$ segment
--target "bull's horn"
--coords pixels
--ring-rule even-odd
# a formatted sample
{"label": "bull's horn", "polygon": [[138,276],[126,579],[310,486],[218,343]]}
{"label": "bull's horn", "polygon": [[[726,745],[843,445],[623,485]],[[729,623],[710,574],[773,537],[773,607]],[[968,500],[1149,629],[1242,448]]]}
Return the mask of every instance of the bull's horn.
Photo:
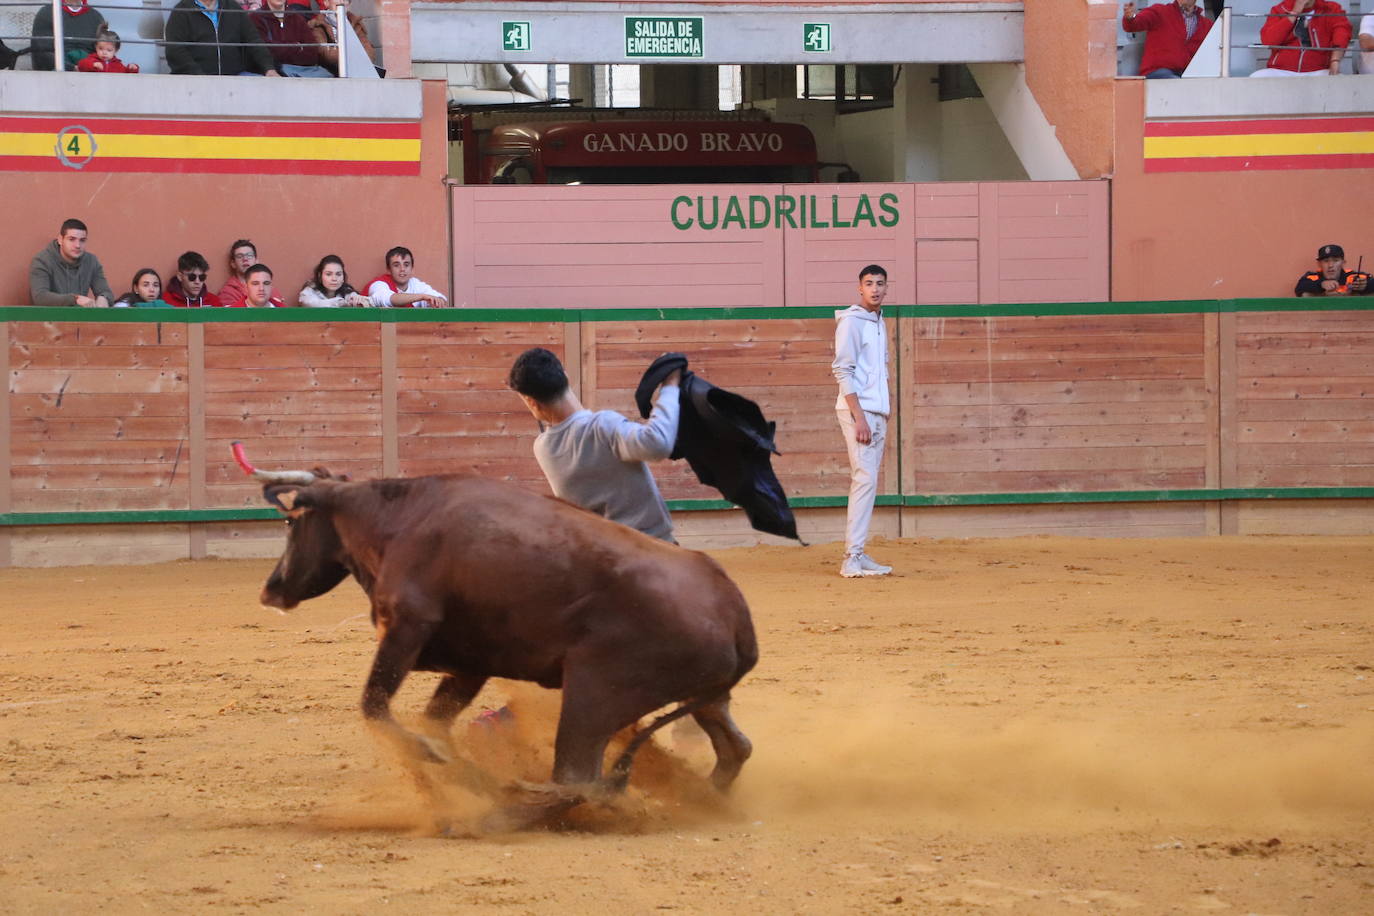
{"label": "bull's horn", "polygon": [[270,472],[256,469],[248,461],[244,453],[243,443],[236,441],[231,444],[231,450],[236,461],[246,474],[256,479],[269,483],[286,483],[309,484],[319,479],[309,471],[284,471]]}

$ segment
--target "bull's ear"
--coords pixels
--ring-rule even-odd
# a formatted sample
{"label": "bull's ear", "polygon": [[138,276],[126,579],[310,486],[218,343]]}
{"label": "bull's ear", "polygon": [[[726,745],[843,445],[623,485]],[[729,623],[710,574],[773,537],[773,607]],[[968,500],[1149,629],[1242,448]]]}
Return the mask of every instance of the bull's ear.
{"label": "bull's ear", "polygon": [[302,514],[314,503],[308,487],[297,484],[276,484],[264,487],[264,496],[268,502],[290,517],[297,517]]}

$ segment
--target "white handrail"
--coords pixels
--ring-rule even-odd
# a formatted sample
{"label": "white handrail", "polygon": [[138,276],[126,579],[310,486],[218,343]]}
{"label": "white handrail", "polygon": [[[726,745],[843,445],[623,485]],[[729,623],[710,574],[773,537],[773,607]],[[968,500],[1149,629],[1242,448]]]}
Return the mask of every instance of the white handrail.
{"label": "white handrail", "polygon": [[1221,78],[1229,78],[1231,66],[1230,56],[1231,43],[1232,11],[1229,6],[1221,9],[1221,41],[1219,74]]}
{"label": "white handrail", "polygon": [[347,16],[347,3],[343,0],[335,4],[334,12],[336,19],[336,43],[338,55],[337,76],[344,79],[348,76],[347,55],[347,42],[345,29],[352,28]]}
{"label": "white handrail", "polygon": [[64,23],[62,16],[63,0],[52,0],[52,25],[54,60],[54,70],[59,72],[65,70],[65,46]]}

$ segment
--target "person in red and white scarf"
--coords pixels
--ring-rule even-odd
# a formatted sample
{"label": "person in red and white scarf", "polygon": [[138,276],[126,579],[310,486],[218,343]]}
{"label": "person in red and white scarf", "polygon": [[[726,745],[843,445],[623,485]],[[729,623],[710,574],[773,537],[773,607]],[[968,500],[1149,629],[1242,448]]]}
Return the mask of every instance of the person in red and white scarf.
{"label": "person in red and white scarf", "polygon": [[379,276],[370,282],[367,289],[367,294],[375,307],[384,308],[400,307],[413,308],[448,307],[447,297],[413,275],[414,257],[409,249],[399,246],[388,250],[385,260],[389,272]]}
{"label": "person in red and white scarf", "polygon": [[[63,21],[65,70],[74,70],[78,61],[93,53],[97,34],[106,29],[106,21],[99,11],[87,5],[86,0],[65,0],[62,10]],[[32,24],[31,58],[33,70],[55,70],[55,56],[53,48],[53,26],[51,5],[45,4],[38,9]]]}

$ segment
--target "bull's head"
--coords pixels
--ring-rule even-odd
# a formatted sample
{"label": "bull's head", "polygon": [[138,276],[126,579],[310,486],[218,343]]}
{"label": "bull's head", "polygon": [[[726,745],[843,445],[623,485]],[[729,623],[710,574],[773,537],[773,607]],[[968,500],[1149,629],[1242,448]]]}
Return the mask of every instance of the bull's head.
{"label": "bull's head", "polygon": [[264,498],[284,515],[288,529],[286,548],[264,587],[260,600],[264,605],[288,611],[304,601],[328,592],[349,574],[344,549],[332,519],[332,497],[339,483],[347,478],[335,478],[326,470],[269,472],[256,469],[245,459],[241,442],[232,444],[235,459],[250,476],[262,481]]}

